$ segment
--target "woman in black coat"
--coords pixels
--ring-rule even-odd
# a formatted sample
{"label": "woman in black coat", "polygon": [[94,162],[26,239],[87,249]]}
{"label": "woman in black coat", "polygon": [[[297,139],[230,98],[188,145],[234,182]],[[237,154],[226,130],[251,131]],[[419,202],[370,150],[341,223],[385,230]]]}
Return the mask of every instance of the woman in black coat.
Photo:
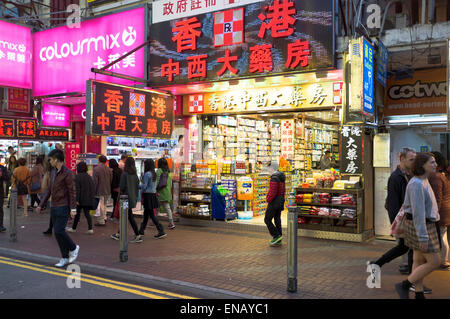
{"label": "woman in black coat", "polygon": [[87,234],[93,234],[92,223],[92,219],[90,215],[90,210],[94,209],[95,201],[95,193],[94,182],[91,176],[87,173],[88,169],[86,162],[81,162],[77,164],[77,174],[75,177],[76,190],[77,212],[73,223],[72,228],[67,229],[68,232],[75,232],[77,226],[80,219],[82,209],[88,223],[88,229]]}
{"label": "woman in black coat", "polygon": [[110,218],[113,219],[114,217],[114,209],[116,206],[119,197],[120,185],[120,180],[122,172],[122,169],[120,169],[118,164],[116,160],[114,159],[110,159],[109,162],[109,166],[112,170],[113,176],[111,185],[111,189],[112,191],[111,196],[113,200],[113,211]]}

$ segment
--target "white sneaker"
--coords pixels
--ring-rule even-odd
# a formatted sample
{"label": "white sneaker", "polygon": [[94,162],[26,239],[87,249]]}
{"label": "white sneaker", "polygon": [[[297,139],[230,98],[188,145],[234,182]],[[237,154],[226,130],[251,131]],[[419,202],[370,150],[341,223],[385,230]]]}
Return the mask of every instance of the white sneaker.
{"label": "white sneaker", "polygon": [[85,233],[87,234],[91,234],[90,235],[94,234],[94,232],[91,228],[91,230],[89,230]]}
{"label": "white sneaker", "polygon": [[70,251],[69,254],[69,263],[72,263],[77,259],[80,247],[79,245],[76,245],[76,249],[74,251]]}
{"label": "white sneaker", "polygon": [[66,227],[66,231],[71,233],[75,233],[77,231],[75,229],[68,227],[67,229]]}
{"label": "white sneaker", "polygon": [[55,267],[61,268],[64,267],[69,264],[69,259],[65,258],[62,258],[56,265],[55,263]]}

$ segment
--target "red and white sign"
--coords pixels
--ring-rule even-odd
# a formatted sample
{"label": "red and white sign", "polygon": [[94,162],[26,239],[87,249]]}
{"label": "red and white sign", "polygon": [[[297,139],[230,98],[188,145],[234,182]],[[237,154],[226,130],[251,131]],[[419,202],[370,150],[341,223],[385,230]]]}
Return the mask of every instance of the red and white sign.
{"label": "red and white sign", "polygon": [[184,18],[217,11],[226,10],[232,8],[260,2],[265,0],[160,0],[152,2],[152,24],[156,23]]}
{"label": "red and white sign", "polygon": [[214,47],[226,46],[234,44],[240,44],[244,42],[244,8],[240,8],[214,13]]}
{"label": "red and white sign", "polygon": [[75,173],[76,171],[76,167],[78,155],[81,153],[81,147],[80,143],[65,143],[65,149],[66,155],[65,153],[66,159],[66,166],[70,169]]}
{"label": "red and white sign", "polygon": [[334,83],[333,84],[333,103],[336,104],[342,104],[342,98],[343,82],[336,82]]}
{"label": "red and white sign", "polygon": [[190,95],[189,98],[189,112],[192,113],[203,113],[204,111],[204,95],[200,94],[196,94],[198,95]]}
{"label": "red and white sign", "polygon": [[295,124],[295,120],[291,119],[293,120],[281,120],[281,156],[286,159],[293,159],[294,157],[294,136]]}
{"label": "red and white sign", "polygon": [[30,111],[30,92],[28,89],[14,88],[9,88],[7,89],[8,93],[8,99],[7,110],[13,112],[18,112],[29,113]]}

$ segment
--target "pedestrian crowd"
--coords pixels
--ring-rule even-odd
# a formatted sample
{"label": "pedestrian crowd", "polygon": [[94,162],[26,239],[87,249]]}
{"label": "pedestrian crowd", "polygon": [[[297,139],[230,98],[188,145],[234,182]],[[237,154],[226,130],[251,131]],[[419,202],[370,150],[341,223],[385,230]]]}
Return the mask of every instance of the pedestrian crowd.
{"label": "pedestrian crowd", "polygon": [[448,253],[449,247],[447,235],[447,229],[450,224],[450,170],[448,162],[440,152],[424,153],[416,153],[414,149],[404,147],[399,154],[400,163],[395,171],[390,176],[388,182],[388,192],[385,206],[387,210],[392,227],[391,232],[397,239],[397,245],[375,261],[368,262],[374,273],[380,270],[383,265],[399,257],[404,256],[404,264],[400,266],[399,271],[409,277],[394,286],[401,299],[409,299],[409,292],[415,292],[415,299],[425,299],[425,294],[431,294],[433,290],[423,285],[424,278],[437,269],[450,269],[450,264],[448,260]]}
{"label": "pedestrian crowd", "polygon": [[[25,217],[34,210],[38,215],[43,209],[50,208],[50,217],[49,228],[43,233],[49,235],[54,234],[60,250],[62,258],[55,266],[62,267],[74,262],[78,255],[80,247],[74,243],[67,233],[76,233],[82,212],[87,222],[88,229],[86,234],[94,234],[93,226],[104,227],[108,220],[120,219],[120,197],[125,194],[128,201],[127,215],[135,236],[131,243],[142,243],[145,233],[145,229],[150,219],[158,231],[154,238],[159,239],[167,236],[157,216],[157,211],[160,207],[167,213],[169,220],[168,229],[175,229],[171,207],[172,197],[172,178],[167,160],[163,157],[157,161],[158,169],[153,159],[147,159],[144,163],[144,174],[139,178],[137,174],[135,159],[124,154],[119,162],[113,159],[109,160],[103,155],[99,156],[97,166],[93,169],[92,176],[88,173],[88,165],[83,160],[76,165],[76,175],[65,164],[64,152],[59,148],[51,151],[48,155],[48,161],[43,155],[37,156],[35,165],[29,169],[25,158],[16,159],[16,154],[11,146],[6,167],[0,165],[0,232],[7,231],[3,224],[4,214],[3,209],[4,199],[8,197],[8,208],[11,203],[10,188],[17,190],[18,208],[23,207],[23,213]],[[139,228],[134,218],[133,210],[137,205],[140,197],[144,209],[143,220]],[[111,196],[113,203],[113,208],[108,219],[107,204]],[[111,235],[112,239],[119,240],[119,233]],[[69,219],[73,220],[71,227],[67,226]],[[28,206],[28,195],[31,202]]]}

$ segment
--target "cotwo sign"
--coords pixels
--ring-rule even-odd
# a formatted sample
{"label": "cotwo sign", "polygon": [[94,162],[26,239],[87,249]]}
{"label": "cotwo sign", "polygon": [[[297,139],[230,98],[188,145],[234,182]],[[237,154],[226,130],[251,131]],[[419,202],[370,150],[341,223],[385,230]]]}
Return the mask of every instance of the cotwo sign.
{"label": "cotwo sign", "polygon": [[31,63],[32,51],[32,38],[30,28],[13,24],[8,22],[0,21],[0,87],[7,86],[31,89],[32,83],[32,67]]}
{"label": "cotwo sign", "polygon": [[138,89],[91,80],[87,82],[87,102],[91,105],[87,105],[86,133],[94,135],[105,135],[170,138],[173,130],[174,106],[173,98],[168,95],[154,91]]}
{"label": "cotwo sign", "polygon": [[275,0],[269,5],[264,1],[237,8],[197,15],[187,19],[162,22],[153,24],[150,31],[150,60],[151,67],[149,79],[153,85],[162,85],[214,80],[303,71],[332,67],[334,63],[333,36],[333,1],[328,0],[309,2],[298,0]]}
{"label": "cotwo sign", "polygon": [[[34,68],[33,83],[34,96],[40,96],[74,92],[84,92],[86,80],[92,77],[91,68],[101,68],[143,43],[146,39],[145,22],[145,8],[139,8],[81,22],[80,28],[71,28],[64,26],[39,32],[33,34],[34,44],[34,55],[33,64]],[[145,50],[141,49],[115,64],[108,70],[136,77],[145,78]],[[131,81],[97,75],[98,79],[112,81],[123,84],[132,84]]]}

